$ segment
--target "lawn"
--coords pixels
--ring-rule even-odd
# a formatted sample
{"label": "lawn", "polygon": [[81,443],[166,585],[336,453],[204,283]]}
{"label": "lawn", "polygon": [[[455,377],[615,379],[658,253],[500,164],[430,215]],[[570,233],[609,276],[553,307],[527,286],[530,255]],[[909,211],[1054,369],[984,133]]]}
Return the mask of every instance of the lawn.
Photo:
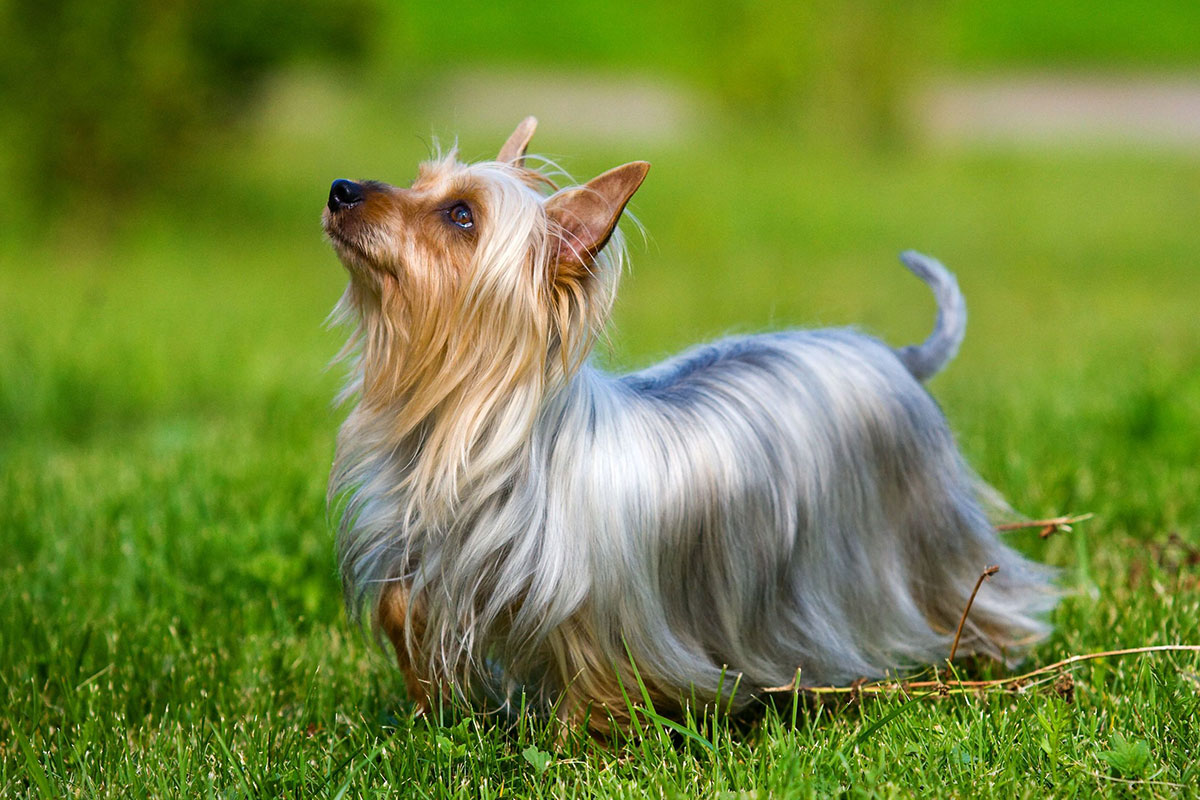
{"label": "lawn", "polygon": [[[604,748],[581,738],[562,742],[535,720],[510,728],[482,716],[414,721],[390,662],[344,619],[324,490],[341,410],[331,408],[340,369],[326,369],[344,334],[322,326],[345,278],[319,234],[318,213],[332,177],[410,178],[427,132],[400,110],[341,149],[327,131],[277,127],[221,146],[136,208],[107,210],[111,222],[71,233],[5,238],[0,258],[0,723],[0,796],[696,797],[1123,794],[1184,797],[1200,783],[1200,659],[1192,653],[1092,660],[1075,670],[1073,696],[1037,685],[1020,692],[783,706],[748,724],[698,724],[687,736],[648,719],[642,733]],[[1054,618],[1057,633],[1029,656],[1031,667],[1094,650],[1200,641],[1200,161],[1181,153],[932,151],[912,146],[877,155],[801,147],[781,134],[720,124],[700,141],[586,148],[545,119],[537,144],[582,177],[634,157],[655,163],[632,207],[643,225],[616,314],[611,347],[597,356],[617,368],[640,365],[700,338],[793,325],[857,324],[899,345],[924,337],[932,321],[932,299],[894,260],[908,246],[934,253],[958,273],[972,316],[959,359],[931,384],[976,469],[1028,515],[1093,511],[1095,518],[1044,542],[1033,532],[1010,534],[1019,548],[1060,568],[1065,597]],[[488,155],[508,131],[463,132],[466,153]]]}

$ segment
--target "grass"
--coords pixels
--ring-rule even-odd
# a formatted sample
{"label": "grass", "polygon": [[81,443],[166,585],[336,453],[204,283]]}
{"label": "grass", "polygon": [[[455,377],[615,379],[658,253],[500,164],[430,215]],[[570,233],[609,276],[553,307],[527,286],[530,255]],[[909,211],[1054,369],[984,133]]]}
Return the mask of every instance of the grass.
{"label": "grass", "polygon": [[[382,130],[415,130],[400,108],[382,125],[362,126],[346,146],[321,126],[260,133],[247,144],[226,143],[103,237],[34,235],[5,240],[0,285],[0,677],[0,795],[7,797],[111,796],[696,797],[1122,794],[1183,797],[1200,785],[1200,659],[1183,654],[1111,659],[1079,666],[1071,702],[1051,690],[772,709],[755,725],[697,722],[682,733],[645,714],[641,734],[605,750],[581,739],[562,743],[534,720],[509,730],[486,719],[450,714],[439,723],[411,719],[400,680],[385,658],[344,621],[323,494],[339,414],[328,406],[340,376],[324,369],[340,338],[321,324],[343,285],[339,266],[320,241],[315,219],[328,180],[344,173],[405,180],[425,145]],[[704,336],[792,324],[857,323],[898,344],[924,336],[933,310],[925,291],[893,261],[899,249],[920,246],[957,270],[973,313],[966,346],[954,366],[932,383],[976,468],[1029,515],[1092,511],[1097,518],[1044,543],[1032,532],[1011,535],[1020,548],[1061,568],[1066,593],[1052,638],[1032,653],[1031,664],[1118,647],[1200,641],[1200,322],[1196,314],[1200,163],[1182,156],[1118,153],[932,153],[851,156],[802,150],[773,134],[725,127],[705,141],[634,153],[588,151],[566,165],[585,175],[634,156],[656,164],[634,207],[650,236],[623,288],[609,364],[638,365]],[[538,144],[550,153],[580,152],[547,121]],[[486,154],[505,132],[463,135],[469,153]]]}

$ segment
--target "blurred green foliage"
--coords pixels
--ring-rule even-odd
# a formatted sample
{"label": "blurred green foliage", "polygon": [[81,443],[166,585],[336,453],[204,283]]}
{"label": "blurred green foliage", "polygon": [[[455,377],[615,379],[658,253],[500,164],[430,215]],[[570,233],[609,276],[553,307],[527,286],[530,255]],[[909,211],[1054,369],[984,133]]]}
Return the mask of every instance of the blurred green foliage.
{"label": "blurred green foliage", "polygon": [[319,59],[340,65],[352,64],[364,55],[374,14],[371,0],[342,0],[334,5],[315,0],[245,0],[235,3],[213,3],[196,0],[17,0],[0,7],[0,68],[10,93],[0,118],[19,157],[9,166],[11,179],[25,186],[36,185],[39,205],[75,194],[125,195],[169,168],[188,146],[234,119],[266,75],[290,62]]}
{"label": "blurred green foliage", "polygon": [[[198,143],[210,145],[256,101],[264,77],[300,62],[333,72],[357,68],[400,95],[461,69],[542,68],[657,74],[697,87],[747,123],[770,123],[813,139],[876,147],[905,141],[904,103],[915,78],[934,69],[1063,66],[1178,67],[1200,60],[1200,4],[1191,0],[1010,2],[928,0],[910,5],[876,0],[809,0],[785,5],[739,0],[686,6],[655,0],[527,4],[489,3],[454,9],[441,4],[371,0],[211,3],[195,0],[0,0],[0,189],[37,184],[40,214],[48,204],[79,199],[104,207],[174,170]],[[0,208],[19,205],[10,196]]]}
{"label": "blurred green foliage", "polygon": [[958,67],[991,68],[1147,69],[1194,67],[1200,60],[1200,4],[1192,0],[1144,0],[1138,3],[1121,0],[1014,0],[960,0],[947,6],[945,22],[949,61]]}

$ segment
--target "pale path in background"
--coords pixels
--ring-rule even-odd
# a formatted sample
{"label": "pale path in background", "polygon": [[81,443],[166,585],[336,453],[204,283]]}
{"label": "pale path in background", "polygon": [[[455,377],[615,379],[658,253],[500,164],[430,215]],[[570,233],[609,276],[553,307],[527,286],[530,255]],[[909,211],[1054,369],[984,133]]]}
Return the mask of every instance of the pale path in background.
{"label": "pale path in background", "polygon": [[[1200,148],[1200,76],[1045,73],[940,78],[918,87],[906,109],[919,136],[941,144],[1133,144],[1187,149]],[[437,102],[462,125],[487,129],[508,122],[516,108],[527,110],[590,138],[665,141],[695,133],[711,102],[695,89],[649,76],[621,77],[602,73],[556,74],[515,71],[496,74],[464,73],[447,80]]]}

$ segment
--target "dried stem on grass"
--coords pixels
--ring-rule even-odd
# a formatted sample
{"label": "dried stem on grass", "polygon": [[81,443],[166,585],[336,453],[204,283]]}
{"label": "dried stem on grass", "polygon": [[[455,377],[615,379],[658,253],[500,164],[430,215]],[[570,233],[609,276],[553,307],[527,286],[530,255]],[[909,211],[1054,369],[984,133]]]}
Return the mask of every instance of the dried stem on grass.
{"label": "dried stem on grass", "polygon": [[1062,531],[1070,531],[1072,524],[1090,519],[1094,516],[1093,512],[1080,515],[1064,516],[1039,520],[1032,520],[999,524],[994,527],[998,532],[1010,532],[1033,528],[1040,528],[1039,536],[1044,539],[1055,533]]}
{"label": "dried stem on grass", "polygon": [[950,693],[961,693],[992,689],[1011,691],[1020,691],[1035,679],[1056,674],[1081,662],[1109,657],[1119,657],[1161,652],[1188,652],[1200,654],[1200,645],[1156,645],[1089,653],[1076,655],[1022,674],[998,679],[977,681],[963,680],[880,681],[843,687],[826,686],[808,687],[796,687],[794,683],[785,686],[765,688],[763,693],[797,692],[815,696],[860,694],[883,695],[923,690],[936,690],[943,687]]}
{"label": "dried stem on grass", "polygon": [[994,565],[985,568],[979,577],[969,597],[958,624],[949,656],[949,661],[953,661],[955,657],[964,625],[977,594],[984,581],[999,571],[999,566]]}

